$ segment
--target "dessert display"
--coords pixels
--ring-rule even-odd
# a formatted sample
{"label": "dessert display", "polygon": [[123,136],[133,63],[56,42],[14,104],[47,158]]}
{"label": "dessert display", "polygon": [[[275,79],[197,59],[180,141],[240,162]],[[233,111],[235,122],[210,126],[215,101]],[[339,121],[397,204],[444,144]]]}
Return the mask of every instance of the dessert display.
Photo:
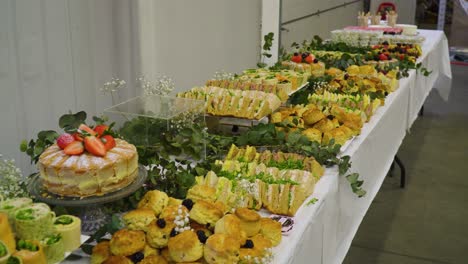
{"label": "dessert display", "polygon": [[234,90],[216,87],[203,87],[198,87],[192,88],[190,91],[179,93],[177,97],[197,99],[206,101],[206,113],[216,116],[230,116],[249,119],[254,119],[258,120],[273,112],[281,105],[281,101],[275,94],[262,92],[263,91],[239,90]]}
{"label": "dessert display", "polygon": [[39,157],[38,166],[40,173],[40,177],[46,190],[52,193],[63,196],[80,197],[84,197],[96,195],[101,195],[115,191],[125,187],[134,181],[138,173],[138,155],[135,146],[123,140],[114,137],[107,133],[109,127],[104,125],[98,125],[93,129],[82,123],[75,134],[64,133],[57,138],[57,142],[45,150]]}
{"label": "dessert display", "polygon": [[404,60],[407,59],[412,62],[415,63],[417,59],[422,55],[422,51],[419,44],[403,44],[399,43],[393,44],[389,44],[388,42],[384,42],[381,44],[375,45],[371,47],[372,51],[367,54],[366,57],[368,59],[373,59],[377,61],[377,57],[381,61],[389,60],[393,58],[400,60]]}
{"label": "dessert display", "polygon": [[417,25],[405,24],[396,24],[395,27],[398,28],[402,29],[402,34],[405,35],[409,36],[413,36],[417,35],[418,32],[417,31],[418,28]]}
{"label": "dessert display", "polygon": [[[141,212],[142,208],[126,213],[126,227],[116,232],[109,241],[102,241],[93,248],[90,262],[94,264],[107,263],[126,263],[126,261],[144,263],[268,263],[271,259],[271,248],[281,242],[281,224],[270,219],[261,217],[256,211],[241,207],[225,211],[226,205],[220,201],[214,202],[210,199],[200,199],[196,201],[185,199],[179,204],[177,199],[171,198],[172,204],[167,203],[167,195],[163,195],[161,191],[148,191],[143,198],[145,208],[151,208],[158,207],[158,213],[152,213],[156,218],[144,227],[134,224],[147,222],[138,218],[146,219],[146,214]],[[169,221],[166,209],[176,205],[177,210],[169,210],[174,217]],[[156,204],[162,203],[164,205],[160,209]]]}
{"label": "dessert display", "polygon": [[324,76],[323,75],[325,71],[325,64],[317,59],[312,53],[308,52],[303,53],[295,52],[289,61],[283,61],[282,64],[283,66],[298,72],[309,72],[310,70],[310,75],[316,77]]}
{"label": "dessert display", "polygon": [[[8,216],[4,213],[0,213],[0,260],[3,260],[2,253],[5,253],[3,257],[8,256],[7,261],[15,261],[8,259],[15,258],[20,262],[10,262],[13,263],[29,263],[33,264],[40,263],[56,263],[62,260],[66,251],[72,251],[80,246],[81,232],[81,227],[79,219],[73,216],[67,215],[56,217],[47,205],[42,203],[32,203],[16,210],[14,216],[14,222],[9,223]],[[3,201],[3,204],[18,205],[28,201],[22,197]]]}
{"label": "dessert display", "polygon": [[227,79],[209,80],[206,82],[206,86],[214,86],[228,89],[249,90],[256,90],[276,94],[284,103],[288,98],[289,94],[295,91],[307,83],[307,81],[310,76],[310,71],[301,65],[291,70],[282,70],[274,71],[263,69],[252,69],[246,70],[240,75],[238,75],[231,80]]}

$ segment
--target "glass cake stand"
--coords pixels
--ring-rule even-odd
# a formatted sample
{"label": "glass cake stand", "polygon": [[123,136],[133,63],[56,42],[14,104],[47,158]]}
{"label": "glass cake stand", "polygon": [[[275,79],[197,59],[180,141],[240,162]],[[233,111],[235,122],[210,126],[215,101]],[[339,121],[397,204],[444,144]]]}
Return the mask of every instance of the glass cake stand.
{"label": "glass cake stand", "polygon": [[147,172],[143,165],[139,165],[137,178],[130,184],[119,190],[99,196],[79,197],[65,197],[48,192],[44,187],[38,173],[34,174],[28,184],[27,188],[30,194],[37,200],[44,203],[58,206],[82,208],[79,216],[82,221],[82,233],[88,235],[92,234],[107,222],[109,217],[102,209],[99,205],[113,202],[126,197],[138,190],[144,183],[147,177]]}

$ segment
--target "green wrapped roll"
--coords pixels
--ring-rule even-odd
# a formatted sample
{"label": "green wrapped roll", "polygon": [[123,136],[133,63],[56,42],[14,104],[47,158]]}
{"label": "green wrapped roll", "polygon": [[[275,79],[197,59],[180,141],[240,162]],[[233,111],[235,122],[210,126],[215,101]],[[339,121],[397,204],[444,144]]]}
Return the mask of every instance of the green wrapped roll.
{"label": "green wrapped roll", "polygon": [[9,251],[6,245],[3,241],[0,240],[0,264],[6,264],[8,259],[9,258],[11,253]]}
{"label": "green wrapped roll", "polygon": [[8,215],[10,223],[14,223],[14,218],[15,212],[19,209],[32,204],[32,199],[28,198],[16,198],[7,200],[0,202],[0,213],[5,213]]}
{"label": "green wrapped roll", "polygon": [[36,203],[17,210],[15,214],[15,218],[16,236],[21,239],[34,240],[42,241],[47,235],[55,233],[53,225],[55,217],[55,213],[50,210],[49,206],[43,203]]}
{"label": "green wrapped roll", "polygon": [[81,243],[81,220],[75,216],[69,215],[61,215],[55,219],[54,224],[55,231],[60,234],[61,234],[65,250],[66,251],[72,251],[79,247]]}
{"label": "green wrapped roll", "polygon": [[61,235],[59,234],[53,234],[55,235],[50,235],[46,237],[46,238],[42,240],[42,243],[47,260],[48,263],[57,263],[64,259],[64,255],[65,253],[63,240]]}
{"label": "green wrapped roll", "polygon": [[17,249],[19,250],[15,252],[12,256],[14,256],[18,257],[21,261],[21,263],[28,264],[47,264],[47,260],[42,246],[38,241],[23,240],[19,240],[17,244]]}
{"label": "green wrapped roll", "polygon": [[15,256],[10,256],[7,261],[6,264],[23,264],[23,260],[19,257]]}
{"label": "green wrapped roll", "polygon": [[21,258],[16,256],[10,256],[7,261],[6,264],[23,264],[23,262]]}

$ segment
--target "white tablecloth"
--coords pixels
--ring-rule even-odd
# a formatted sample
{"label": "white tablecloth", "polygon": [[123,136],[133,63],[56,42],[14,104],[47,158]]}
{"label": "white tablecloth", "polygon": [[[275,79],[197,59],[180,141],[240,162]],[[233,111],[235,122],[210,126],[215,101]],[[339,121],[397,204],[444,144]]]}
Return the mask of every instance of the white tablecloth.
{"label": "white tablecloth", "polygon": [[319,199],[316,204],[302,207],[297,213],[295,219],[296,224],[292,233],[288,236],[284,237],[282,243],[274,250],[275,256],[274,263],[341,263],[344,259],[360,224],[370,205],[379,190],[402,141],[415,119],[428,94],[434,85],[442,97],[447,100],[450,93],[450,83],[451,75],[447,39],[442,31],[435,31],[421,30],[420,34],[427,38],[423,47],[423,55],[420,60],[426,68],[433,71],[429,78],[410,70],[409,77],[400,80],[400,88],[386,98],[384,106],[379,108],[376,113],[363,128],[361,134],[355,138],[348,148],[344,151],[343,155],[350,155],[352,163],[352,172],[358,172],[364,181],[363,187],[367,192],[365,197],[359,198],[351,191],[348,181],[343,177],[338,176],[336,169],[327,169],[325,175],[318,183],[313,196]]}

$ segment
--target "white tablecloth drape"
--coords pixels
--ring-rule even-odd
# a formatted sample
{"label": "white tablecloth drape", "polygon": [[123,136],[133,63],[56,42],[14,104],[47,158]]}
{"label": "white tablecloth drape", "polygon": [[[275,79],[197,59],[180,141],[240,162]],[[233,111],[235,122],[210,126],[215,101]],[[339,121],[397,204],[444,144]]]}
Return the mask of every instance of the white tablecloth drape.
{"label": "white tablecloth drape", "polygon": [[442,31],[421,30],[420,34],[426,38],[423,48],[423,56],[419,59],[427,69],[434,71],[428,78],[413,70],[409,72],[409,77],[400,80],[400,88],[387,97],[384,106],[379,108],[376,113],[363,128],[360,135],[355,138],[342,155],[351,155],[352,167],[351,172],[358,172],[364,181],[363,187],[367,192],[365,197],[359,198],[351,191],[348,181],[343,177],[338,176],[337,170],[333,168],[327,169],[325,175],[319,182],[313,195],[320,200],[315,204],[301,207],[295,217],[296,224],[292,233],[284,237],[282,243],[274,250],[275,256],[274,263],[341,263],[344,259],[361,222],[369,207],[378,192],[396,154],[407,132],[416,118],[421,107],[430,91],[434,85],[441,96],[447,101],[450,91],[450,84],[451,74],[447,40]]}

